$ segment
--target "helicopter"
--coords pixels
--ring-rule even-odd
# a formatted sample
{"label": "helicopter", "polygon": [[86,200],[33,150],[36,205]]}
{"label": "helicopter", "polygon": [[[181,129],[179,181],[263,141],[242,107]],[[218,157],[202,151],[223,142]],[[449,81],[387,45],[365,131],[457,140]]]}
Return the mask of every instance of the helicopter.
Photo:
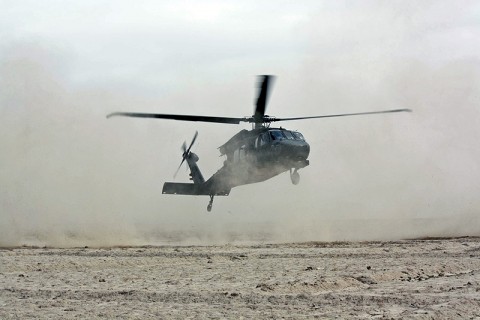
{"label": "helicopter", "polygon": [[191,150],[198,136],[198,130],[187,148],[186,141],[182,146],[182,159],[175,176],[185,161],[190,169],[190,183],[164,182],[162,194],[189,195],[202,195],[209,196],[210,200],[207,206],[207,211],[211,212],[214,196],[228,196],[232,188],[243,185],[262,182],[289,170],[291,181],[296,186],[300,180],[299,170],[309,165],[310,146],[300,132],[285,129],[281,127],[277,128],[271,127],[272,122],[364,115],[404,112],[411,112],[411,109],[399,109],[353,113],[283,118],[279,118],[265,114],[269,91],[274,76],[268,75],[259,76],[259,90],[256,101],[254,113],[252,116],[236,118],[212,116],[125,112],[115,112],[108,114],[107,118],[118,116],[205,122],[231,124],[238,124],[245,122],[253,124],[251,130],[243,129],[218,148],[222,156],[227,156],[222,167],[207,180],[203,176],[197,164],[199,157]]}

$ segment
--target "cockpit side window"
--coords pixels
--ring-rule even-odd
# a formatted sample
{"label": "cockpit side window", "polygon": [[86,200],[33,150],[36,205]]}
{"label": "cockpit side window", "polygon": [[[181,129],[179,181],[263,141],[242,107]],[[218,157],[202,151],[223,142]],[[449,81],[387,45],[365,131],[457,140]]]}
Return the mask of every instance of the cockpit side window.
{"label": "cockpit side window", "polygon": [[300,140],[304,141],[304,139],[303,135],[299,132],[291,132],[295,138],[296,140]]}
{"label": "cockpit side window", "polygon": [[277,130],[271,130],[270,132],[270,136],[271,136],[273,140],[280,140],[285,139],[285,137],[282,133],[281,131]]}

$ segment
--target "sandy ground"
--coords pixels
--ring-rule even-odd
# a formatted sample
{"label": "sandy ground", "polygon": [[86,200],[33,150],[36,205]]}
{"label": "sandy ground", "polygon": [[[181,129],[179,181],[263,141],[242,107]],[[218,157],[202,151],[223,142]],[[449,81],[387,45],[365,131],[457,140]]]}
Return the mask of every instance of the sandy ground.
{"label": "sandy ground", "polygon": [[454,239],[409,240],[392,242],[352,242],[208,246],[176,246],[109,248],[12,248],[0,250],[0,319],[35,318],[132,318],[300,318],[475,319],[480,319],[480,238],[458,238]]}

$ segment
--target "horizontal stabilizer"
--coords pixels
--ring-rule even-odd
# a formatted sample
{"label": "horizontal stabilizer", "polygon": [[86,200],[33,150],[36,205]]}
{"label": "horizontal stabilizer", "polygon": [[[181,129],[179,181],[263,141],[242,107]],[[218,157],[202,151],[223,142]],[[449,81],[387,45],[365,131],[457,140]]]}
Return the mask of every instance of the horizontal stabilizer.
{"label": "horizontal stabilizer", "polygon": [[162,193],[165,194],[174,194],[191,195],[195,195],[199,194],[197,192],[198,186],[192,183],[177,183],[165,182],[163,188]]}
{"label": "horizontal stabilizer", "polygon": [[[181,183],[165,182],[163,188],[162,193],[165,194],[189,195],[210,195],[210,191],[205,188],[203,184],[185,183]],[[215,195],[220,196],[228,196],[230,191],[230,190],[223,192],[216,192]]]}

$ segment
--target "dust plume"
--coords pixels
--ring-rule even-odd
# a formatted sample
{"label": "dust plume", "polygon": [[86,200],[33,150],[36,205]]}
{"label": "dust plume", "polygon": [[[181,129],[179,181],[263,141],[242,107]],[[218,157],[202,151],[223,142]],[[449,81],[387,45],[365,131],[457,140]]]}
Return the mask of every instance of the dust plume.
{"label": "dust plume", "polygon": [[[348,9],[326,8],[310,26],[312,55],[306,60],[299,77],[293,81],[303,81],[304,92],[293,92],[291,96],[302,97],[299,102],[309,114],[327,113],[356,110],[379,110],[387,108],[404,107],[413,109],[414,113],[388,117],[353,118],[298,125],[314,147],[310,159],[313,165],[304,172],[310,171],[307,192],[292,207],[295,218],[288,220],[298,225],[298,233],[312,238],[322,229],[320,237],[330,234],[334,240],[340,236],[346,239],[388,239],[426,235],[452,236],[465,234],[477,236],[480,232],[480,220],[478,216],[480,205],[477,194],[480,189],[480,149],[476,138],[480,136],[480,113],[478,107],[480,100],[480,66],[478,58],[479,46],[468,41],[480,33],[480,26],[467,6],[433,5],[429,3],[397,2],[388,6],[352,6]],[[317,225],[319,229],[303,227],[309,223]],[[311,212],[307,219],[303,217],[303,212]]]}
{"label": "dust plume", "polygon": [[[478,42],[470,41],[480,34],[479,22],[468,9],[445,2],[439,5],[401,1],[386,5],[370,2],[361,6],[325,5],[295,30],[308,36],[308,44],[296,67],[280,66],[257,70],[258,61],[226,79],[215,79],[215,86],[208,80],[187,80],[178,88],[162,95],[141,95],[110,84],[80,86],[72,80],[71,56],[48,45],[17,43],[2,46],[0,57],[0,143],[1,153],[0,182],[0,245],[96,246],[177,243],[203,243],[264,241],[351,240],[391,239],[426,236],[480,235],[479,207],[480,171],[480,118],[479,105],[480,71]],[[211,215],[204,212],[209,199],[203,197],[162,196],[161,189],[164,181],[170,181],[180,161],[180,145],[198,130],[200,134],[194,152],[200,156],[199,167],[207,178],[223,163],[216,149],[242,128],[230,126],[126,119],[104,119],[112,110],[236,116],[250,115],[255,91],[253,74],[278,74],[267,111],[271,115],[288,117],[401,108],[413,108],[413,114],[361,117],[285,123],[280,125],[302,132],[311,146],[310,165],[301,171],[300,186],[292,186],[287,173],[263,183],[235,188],[227,198],[216,197]],[[221,64],[211,68],[236,70],[240,67]],[[187,181],[187,174],[181,170],[178,180]]]}

